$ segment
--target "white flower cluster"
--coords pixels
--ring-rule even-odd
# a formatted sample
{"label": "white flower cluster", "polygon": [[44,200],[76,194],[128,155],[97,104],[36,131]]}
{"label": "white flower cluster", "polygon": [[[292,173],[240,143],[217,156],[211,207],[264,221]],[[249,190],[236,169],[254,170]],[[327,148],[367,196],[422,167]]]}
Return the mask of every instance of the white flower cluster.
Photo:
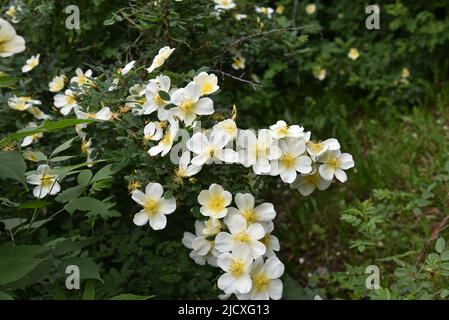
{"label": "white flower cluster", "polygon": [[[344,171],[355,166],[352,156],[346,153],[340,153],[340,143],[334,138],[322,141],[311,141],[311,132],[305,132],[303,127],[296,125],[289,125],[282,119],[268,129],[262,129],[258,131],[238,129],[234,119],[227,119],[220,122],[210,129],[194,133],[185,145],[186,149],[180,162],[179,177],[189,177],[199,172],[203,166],[215,163],[238,163],[251,168],[255,174],[277,176],[304,195],[308,195],[316,189],[323,190],[327,189],[335,178],[341,182],[345,182],[347,177]],[[156,143],[147,151],[152,156],[160,155],[165,156],[170,152],[176,140],[181,122],[186,127],[194,127],[198,116],[214,114],[214,104],[209,95],[219,90],[218,80],[215,75],[202,72],[183,88],[172,88],[170,78],[162,74],[150,80],[146,86],[136,85],[130,89],[130,95],[127,100],[134,113],[140,115],[157,114],[158,121],[149,122],[144,129],[144,139]],[[171,54],[172,49],[166,49]]]}
{"label": "white flower cluster", "polygon": [[[200,265],[208,264],[221,268],[223,272],[218,281],[218,287],[225,293],[220,297],[227,298],[233,294],[239,299],[281,299],[283,287],[281,279],[285,267],[275,254],[280,248],[278,239],[272,235],[276,213],[271,203],[257,204],[252,194],[237,193],[234,197],[219,184],[211,184],[208,190],[202,190],[198,196],[200,212],[207,220],[195,222],[195,234],[185,231],[182,243],[191,250],[190,257]],[[341,153],[339,142],[334,138],[322,141],[311,141],[311,134],[298,125],[289,125],[282,119],[268,128],[257,131],[238,129],[234,119],[225,119],[211,128],[194,133],[183,146],[187,149],[182,153],[176,175],[181,178],[194,176],[203,166],[215,163],[238,163],[251,168],[255,174],[277,176],[304,195],[309,195],[316,188],[323,190],[329,187],[334,178],[344,183],[347,178],[345,170],[354,166],[352,155]],[[202,72],[183,88],[172,88],[171,80],[168,76],[161,74],[150,80],[146,86],[135,85],[129,90],[130,94],[127,98],[127,105],[137,115],[156,114],[158,121],[149,122],[144,129],[144,139],[155,143],[147,152],[152,156],[166,156],[172,149],[182,125],[195,128],[197,117],[214,114],[214,104],[209,95],[219,90],[218,81],[215,75]],[[175,197],[163,198],[163,187],[157,183],[149,183],[144,193],[138,190],[133,191],[132,198],[144,208],[134,216],[134,224],[141,226],[148,224],[155,230],[164,229],[167,223],[166,215],[176,211]],[[165,52],[173,53],[171,49],[161,48],[158,57]],[[165,55],[163,61],[159,61],[156,67],[166,61]],[[234,199],[235,207],[230,207]]]}
{"label": "white flower cluster", "polygon": [[239,299],[280,299],[282,295],[283,285],[280,279],[284,271],[284,266],[274,253],[280,249],[278,238],[271,234],[274,228],[273,220],[276,215],[273,205],[269,203],[263,203],[256,206],[255,199],[251,194],[237,193],[234,198],[235,207],[231,207],[232,195],[221,186],[217,184],[211,184],[208,190],[202,190],[198,196],[198,201],[201,206],[199,212],[209,220],[195,222],[195,234],[185,231],[182,243],[191,250],[190,257],[197,263],[201,265],[209,264],[222,269],[223,273],[218,280],[218,287],[225,292],[222,298],[228,298],[232,293]]}
{"label": "white flower cluster", "polygon": [[[279,240],[272,234],[276,213],[272,203],[256,204],[255,198],[249,193],[233,195],[218,184],[212,184],[208,189],[200,192],[197,199],[200,206],[200,212],[207,220],[195,222],[195,234],[185,232],[182,243],[191,250],[190,256],[197,263],[203,265],[207,263],[224,271],[218,281],[218,287],[225,293],[220,297],[227,298],[234,294],[238,299],[278,299],[282,297],[283,285],[280,279],[284,271],[284,266],[274,253],[280,249]],[[255,174],[277,176],[304,195],[309,195],[317,188],[321,190],[327,189],[335,178],[344,183],[347,179],[345,171],[355,165],[352,156],[341,152],[339,142],[333,138],[321,142],[311,140],[311,134],[298,125],[289,125],[281,119],[268,128],[257,131],[238,129],[234,117],[217,123],[211,129],[196,131],[185,143],[179,144],[183,149],[176,172],[178,178],[190,177],[201,171],[204,166],[214,164],[240,164],[252,170]],[[216,75],[201,72],[184,87],[172,87],[171,79],[162,73],[149,80],[146,85],[136,84],[130,88],[125,106],[138,116],[154,115],[158,119],[149,123],[143,128],[144,140],[153,142],[147,153],[151,156],[165,156],[171,151],[179,135],[181,127],[198,129],[198,117],[214,115],[214,103],[210,96],[220,90]],[[112,120],[114,115],[108,106],[94,111],[82,107],[79,103],[88,88],[97,86],[91,70],[84,72],[78,67],[75,76],[71,78],[69,87],[64,90],[67,78],[63,75],[56,76],[49,84],[49,91],[55,92],[54,105],[64,116],[74,112],[78,119]],[[149,225],[154,231],[164,229],[167,224],[167,216],[177,210],[176,197],[165,195],[163,186],[156,182],[149,182],[144,191],[133,190],[132,199],[143,207],[132,219],[137,226]],[[40,165],[36,174],[28,176],[27,182],[36,186],[33,191],[34,197],[41,198],[58,193],[61,189],[57,175],[51,174],[50,166]],[[13,96],[8,102],[11,108],[22,111],[29,110],[36,118],[44,119],[48,117],[35,106],[42,102],[30,98]],[[147,70],[149,74],[164,64],[175,49],[162,47]],[[92,161],[92,141],[83,130],[88,124],[77,125],[77,131],[82,139],[82,151],[87,154],[88,163]],[[116,90],[121,78],[134,68],[135,60],[116,72],[108,91]],[[21,146],[27,146],[43,136],[39,133],[25,138]],[[28,127],[35,127],[35,123],[29,123]]]}
{"label": "white flower cluster", "polygon": [[[55,76],[49,84],[49,92],[57,93],[54,97],[54,106],[59,109],[63,116],[67,116],[73,111],[78,119],[94,119],[98,121],[108,121],[112,119],[112,113],[109,107],[103,107],[97,111],[92,111],[88,108],[84,110],[78,103],[79,98],[78,95],[86,90],[87,87],[94,86],[93,77],[93,73],[90,69],[85,72],[80,68],[75,69],[75,75],[70,79],[69,86],[63,93],[59,93],[64,89],[67,79],[65,75]],[[85,123],[76,125],[76,131],[82,140],[81,145],[81,152],[86,155],[89,168],[90,166],[91,168],[93,159],[92,156],[94,149],[92,146],[92,141],[83,130],[88,125]]]}

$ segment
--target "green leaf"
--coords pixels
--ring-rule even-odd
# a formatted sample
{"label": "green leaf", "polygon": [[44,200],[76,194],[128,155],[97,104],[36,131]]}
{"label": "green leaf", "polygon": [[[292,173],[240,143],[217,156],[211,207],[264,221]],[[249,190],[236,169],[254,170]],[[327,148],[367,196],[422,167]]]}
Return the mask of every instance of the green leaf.
{"label": "green leaf", "polygon": [[42,255],[50,250],[50,248],[38,245],[20,245],[14,246],[10,244],[2,244],[0,247],[0,260],[13,258],[28,257],[37,257]]}
{"label": "green leaf", "polygon": [[443,299],[445,299],[448,295],[449,297],[449,290],[445,289],[440,293],[440,298]]}
{"label": "green leaf", "polygon": [[437,252],[441,254],[443,251],[444,253],[445,247],[445,242],[444,238],[440,237],[436,242],[435,249]]}
{"label": "green leaf", "polygon": [[65,202],[70,201],[76,198],[81,195],[81,194],[85,189],[85,187],[81,186],[74,186],[76,187],[72,187],[65,190],[56,197],[55,200],[59,202]]}
{"label": "green leaf", "polygon": [[109,300],[146,300],[150,299],[154,297],[154,295],[150,295],[144,296],[132,294],[124,293],[125,294],[120,294],[113,297],[109,298]]}
{"label": "green leaf", "polygon": [[27,219],[11,218],[7,219],[0,220],[0,222],[1,222],[5,224],[5,229],[7,230],[11,230],[16,227],[19,226],[27,221]]}
{"label": "green leaf", "polygon": [[159,93],[160,98],[165,101],[170,101],[170,99],[171,99],[169,94],[166,92],[162,90],[159,90],[158,95]]}
{"label": "green leaf", "polygon": [[82,300],[94,300],[95,298],[95,282],[92,280],[87,280],[85,283],[84,288]]}
{"label": "green leaf", "polygon": [[99,170],[94,176],[91,181],[91,183],[94,183],[100,180],[109,179],[114,172],[111,168],[112,168],[112,164],[108,164]]}
{"label": "green leaf", "polygon": [[19,208],[24,209],[40,209],[46,207],[51,202],[44,200],[32,200],[21,203],[19,206]]}
{"label": "green leaf", "polygon": [[12,88],[13,84],[19,80],[19,78],[5,75],[0,75],[0,88]]}
{"label": "green leaf", "polygon": [[67,160],[72,158],[76,156],[59,156],[57,157],[52,158],[51,157],[50,162],[59,162]]}
{"label": "green leaf", "polygon": [[0,285],[4,285],[21,279],[34,269],[42,262],[47,259],[38,257],[50,249],[40,246],[13,246],[6,244],[1,246],[0,247]]}
{"label": "green leaf", "polygon": [[70,147],[72,143],[75,138],[71,138],[63,143],[57,147],[55,148],[50,157],[51,158],[56,155],[66,150]]}
{"label": "green leaf", "polygon": [[57,243],[54,250],[53,254],[56,256],[64,255],[80,249],[91,244],[93,240],[89,239],[78,241],[67,240]]}
{"label": "green leaf", "polygon": [[90,279],[98,280],[102,282],[104,281],[100,278],[99,269],[96,263],[91,258],[87,257],[75,257],[64,260],[60,265],[59,268],[64,275],[67,265],[74,265],[78,267],[80,271],[80,276],[81,280]]}
{"label": "green leaf", "polygon": [[444,251],[446,252],[441,253],[441,260],[444,261],[449,261],[449,251]]}
{"label": "green leaf", "polygon": [[39,126],[35,128],[25,128],[7,136],[0,140],[0,148],[1,148],[15,140],[22,139],[27,136],[36,134],[41,132],[43,133],[60,130],[69,127],[74,126],[78,124],[96,122],[92,119],[81,119],[70,118],[54,121],[50,120],[46,120]]}
{"label": "green leaf", "polygon": [[46,223],[52,220],[53,219],[47,218],[49,219],[45,219],[34,221],[32,222],[34,223],[30,223],[25,225],[20,226],[16,231],[17,232],[23,230],[31,230],[36,229],[40,227]]}
{"label": "green leaf", "polygon": [[0,177],[9,178],[13,179],[22,183],[24,187],[28,190],[28,188],[25,177],[26,164],[21,154],[17,152],[13,151],[11,152],[0,152]]}
{"label": "green leaf", "polygon": [[0,292],[0,300],[14,300],[10,295],[5,292],[1,291]]}
{"label": "green leaf", "polygon": [[449,162],[448,160],[445,164],[445,169],[449,174]]}
{"label": "green leaf", "polygon": [[108,210],[114,205],[112,204],[106,203],[94,198],[88,197],[81,197],[72,201],[65,205],[64,209],[71,214],[78,210],[81,211],[89,211],[92,215],[97,216],[95,215],[104,216],[109,216],[110,211]]}
{"label": "green leaf", "polygon": [[90,170],[83,170],[85,171],[81,171],[77,178],[77,181],[79,185],[84,187],[88,185],[92,177],[92,171]]}
{"label": "green leaf", "polygon": [[32,151],[32,155],[36,158],[34,159],[32,159],[36,162],[42,161],[46,161],[47,160],[47,156],[41,152],[39,151]]}

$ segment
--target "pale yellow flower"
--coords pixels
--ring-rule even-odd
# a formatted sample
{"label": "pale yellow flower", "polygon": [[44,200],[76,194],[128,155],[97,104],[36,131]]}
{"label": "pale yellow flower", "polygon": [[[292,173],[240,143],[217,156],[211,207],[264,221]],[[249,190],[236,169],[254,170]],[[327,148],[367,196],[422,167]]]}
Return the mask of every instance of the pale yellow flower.
{"label": "pale yellow flower", "polygon": [[353,60],[357,60],[359,58],[360,54],[358,50],[359,49],[353,48],[351,48],[348,54],[348,57]]}
{"label": "pale yellow flower", "polygon": [[403,68],[401,73],[402,77],[403,78],[405,79],[409,77],[410,76],[410,72],[408,68]]}
{"label": "pale yellow flower", "polygon": [[309,4],[307,5],[305,10],[307,14],[311,15],[315,13],[316,12],[316,8],[315,4]]}

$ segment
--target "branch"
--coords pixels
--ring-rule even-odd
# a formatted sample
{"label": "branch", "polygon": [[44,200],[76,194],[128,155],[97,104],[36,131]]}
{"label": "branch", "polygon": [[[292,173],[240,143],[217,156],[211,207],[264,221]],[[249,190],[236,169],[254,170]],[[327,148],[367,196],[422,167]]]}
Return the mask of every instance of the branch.
{"label": "branch", "polygon": [[296,20],[297,12],[298,0],[294,0],[294,2],[292,14],[292,23],[293,27],[296,27]]}
{"label": "branch", "polygon": [[237,77],[231,74],[218,69],[210,69],[210,71],[214,72],[219,73],[223,76],[222,77],[226,76],[235,80],[248,84],[252,86],[255,91],[257,87],[261,87],[261,85],[253,82],[249,80],[241,78],[243,77],[243,73],[240,77]]}

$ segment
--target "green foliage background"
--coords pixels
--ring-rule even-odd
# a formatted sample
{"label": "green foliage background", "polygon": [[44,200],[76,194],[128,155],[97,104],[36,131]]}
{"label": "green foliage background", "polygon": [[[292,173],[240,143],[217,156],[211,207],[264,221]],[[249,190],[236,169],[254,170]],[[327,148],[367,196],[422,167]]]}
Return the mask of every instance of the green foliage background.
{"label": "green foliage background", "polygon": [[[58,114],[52,106],[53,96],[48,90],[48,82],[61,72],[71,76],[77,67],[90,68],[107,83],[116,68],[133,59],[140,65],[148,65],[159,48],[167,44],[177,49],[164,68],[174,72],[171,77],[180,84],[205,66],[220,78],[219,113],[228,118],[235,103],[238,110],[238,126],[244,128],[268,127],[279,119],[303,125],[320,138],[336,137],[354,157],[356,165],[347,183],[305,198],[272,179],[260,179],[234,167],[231,176],[226,168],[203,170],[198,180],[212,183],[218,180],[232,192],[248,191],[274,204],[278,214],[275,232],[281,243],[280,257],[286,264],[284,297],[288,299],[311,299],[316,293],[325,298],[445,299],[449,294],[449,256],[443,237],[447,238],[449,165],[448,146],[449,9],[445,1],[385,1],[380,4],[381,30],[365,29],[365,1],[315,1],[316,12],[310,16],[305,10],[308,1],[236,1],[238,8],[232,11],[249,14],[247,19],[237,22],[230,13],[223,14],[220,20],[211,15],[213,1],[162,1],[156,6],[153,1],[62,1],[25,1],[16,30],[28,41],[25,53],[1,60],[0,93],[0,138],[25,127],[29,116],[8,108],[6,101],[12,94],[32,96],[43,101],[44,112]],[[138,295],[142,298],[217,298],[216,269],[195,265],[181,243],[183,231],[191,230],[198,207],[188,194],[197,193],[207,185],[190,181],[179,187],[172,180],[170,163],[154,168],[140,140],[143,120],[125,114],[120,121],[113,124],[96,124],[94,142],[105,162],[98,163],[91,170],[72,166],[85,161],[79,156],[61,161],[67,176],[62,192],[56,198],[38,201],[1,168],[3,164],[14,163],[17,173],[35,169],[35,164],[23,160],[19,143],[2,144],[0,170],[2,182],[0,216],[4,226],[0,236],[0,297],[19,299],[108,299],[124,294]],[[131,218],[138,209],[129,196],[127,184],[135,180],[146,182],[156,180],[180,193],[182,206],[170,217],[168,227],[160,233],[134,226]],[[75,135],[72,126],[45,133],[38,150],[49,156],[54,148]],[[86,271],[80,291],[64,290],[65,268],[67,264],[80,264]],[[64,26],[67,15],[63,9],[74,2],[80,7],[81,30],[69,30]],[[376,264],[381,270],[381,290],[366,290],[365,267]],[[28,56],[41,53],[41,64],[29,74],[11,78]],[[254,12],[254,5],[284,6],[286,10],[270,19]],[[231,49],[236,45],[246,59],[244,71],[233,71]],[[116,111],[123,103],[126,91],[117,91],[107,103]],[[75,142],[62,151],[64,155],[79,155]],[[346,57],[351,48],[358,48],[361,57],[354,61]],[[322,82],[312,74],[318,68],[326,68],[327,74]],[[35,220],[32,224],[18,225],[17,217]],[[88,103],[98,106],[101,92]],[[404,80],[401,73],[406,67],[411,75]],[[87,203],[83,208],[75,202]],[[124,295],[118,298],[138,298]]]}

